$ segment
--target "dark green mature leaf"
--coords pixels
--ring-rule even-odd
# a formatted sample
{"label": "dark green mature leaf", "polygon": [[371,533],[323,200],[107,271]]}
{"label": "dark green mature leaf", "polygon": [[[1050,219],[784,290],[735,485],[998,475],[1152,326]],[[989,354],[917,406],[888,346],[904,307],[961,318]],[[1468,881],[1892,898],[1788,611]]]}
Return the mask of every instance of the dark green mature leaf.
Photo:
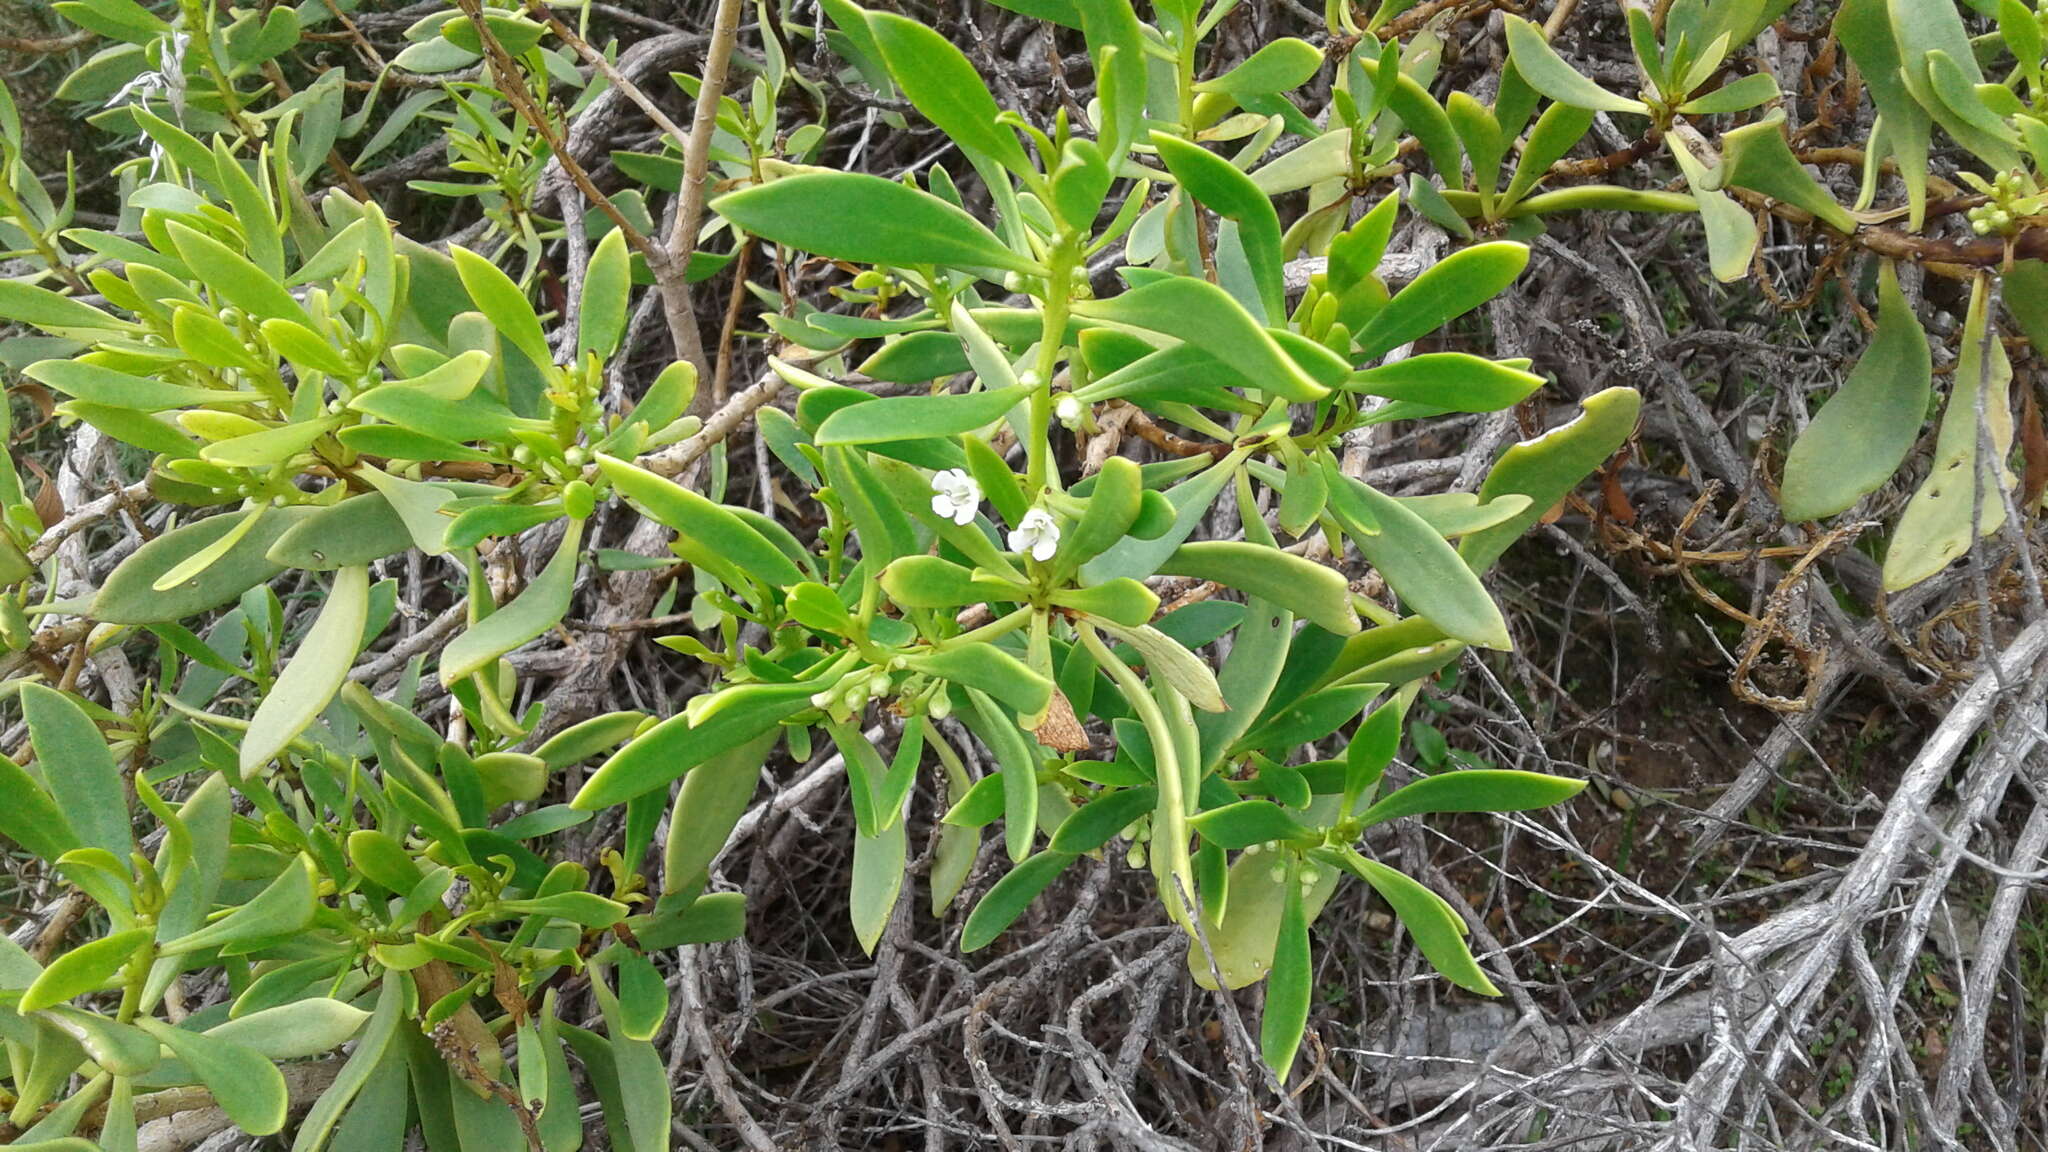
{"label": "dark green mature leaf", "polygon": [[725,689],[719,695],[727,699],[704,723],[693,725],[686,713],[676,713],[630,742],[595,772],[571,802],[576,809],[592,811],[622,802],[651,789],[659,787],[717,756],[745,744],[811,705],[810,698],[822,685],[813,682],[750,684]]}
{"label": "dark green mature leaf", "polygon": [[1026,740],[1014,717],[1004,711],[991,697],[970,686],[964,691],[971,706],[957,713],[964,724],[994,753],[999,766],[1006,849],[1013,862],[1021,862],[1027,856],[1036,833],[1039,794],[1037,775],[1041,759],[1034,743]]}
{"label": "dark green mature leaf", "polygon": [[1063,852],[1048,850],[1039,853],[1020,863],[995,884],[976,905],[963,928],[960,944],[961,952],[974,952],[990,943],[1016,920],[1075,857]]}
{"label": "dark green mature leaf", "polygon": [[1465,944],[1466,925],[1441,897],[1406,875],[1344,847],[1336,856],[1346,869],[1370,883],[1392,907],[1422,953],[1438,971],[1459,986],[1481,995],[1496,996],[1500,993],[1476,962]]}
{"label": "dark green mature leaf", "polygon": [[1427,618],[1446,635],[1480,647],[1506,650],[1513,647],[1504,618],[1476,574],[1447,540],[1411,509],[1363,483],[1342,474],[1334,460],[1325,459],[1325,469],[1332,487],[1332,508],[1345,524],[1347,534],[1409,609]]}
{"label": "dark green mature leaf", "polygon": [[37,683],[24,683],[19,694],[39,772],[54,801],[85,846],[103,849],[124,865],[134,848],[129,819],[129,804],[121,771],[104,737],[87,713],[63,693]]}
{"label": "dark green mature leaf", "polygon": [[977,430],[1001,418],[1029,396],[1030,388],[1016,386],[981,392],[876,398],[843,406],[826,417],[815,432],[814,441],[820,445],[852,445],[953,436]]}
{"label": "dark green mature leaf", "polygon": [[1475,769],[1449,772],[1423,778],[1390,793],[1359,814],[1360,823],[1367,826],[1409,815],[1436,812],[1501,812],[1530,810],[1562,802],[1582,790],[1586,782],[1543,774],[1509,770]]}
{"label": "dark green mature leaf", "polygon": [[1151,812],[1157,801],[1157,789],[1149,784],[1106,791],[1084,804],[1065,819],[1050,839],[1048,847],[1052,853],[1080,854],[1101,848],[1137,819]]}
{"label": "dark green mature leaf", "polygon": [[1929,340],[1900,289],[1895,267],[1887,262],[1880,271],[1877,329],[1871,343],[1837,392],[1823,405],[1788,453],[1779,499],[1787,521],[1815,520],[1843,511],[1892,477],[1918,438],[1931,389],[1932,364]]}
{"label": "dark green mature leaf", "polygon": [[[1043,272],[1034,262],[1016,254],[972,217],[940,199],[881,177],[851,172],[804,172],[723,196],[712,202],[711,208],[744,230],[772,241],[829,258],[902,267],[935,264],[968,268],[992,268],[1028,274]],[[847,220],[861,220],[860,228],[846,227]]]}
{"label": "dark green mature leaf", "polygon": [[1261,1022],[1261,1056],[1269,1068],[1284,1082],[1288,1076],[1304,1033],[1314,986],[1304,893],[1291,872],[1283,894],[1284,903],[1274,948],[1272,973],[1269,978]]}
{"label": "dark green mature leaf", "polygon": [[1280,806],[1264,800],[1251,799],[1241,801],[1201,813],[1190,818],[1189,825],[1206,839],[1226,849],[1236,850],[1271,841],[1296,839],[1313,835],[1313,831],[1291,816]]}
{"label": "dark green mature leaf", "polygon": [[[1458,135],[1445,110],[1416,79],[1398,71],[1387,93],[1387,107],[1401,119],[1401,127],[1421,143],[1432,164],[1449,185],[1456,186],[1462,178],[1462,150]],[[1359,52],[1353,58],[1368,78],[1378,80],[1380,64],[1369,52]]]}
{"label": "dark green mature leaf", "polygon": [[866,19],[892,77],[912,104],[961,148],[986,156],[1018,176],[1037,175],[1017,138],[1014,130],[997,119],[1000,110],[975,66],[961,51],[927,25],[890,12],[870,12]]}
{"label": "dark green mature leaf", "polygon": [[1074,312],[1098,322],[1164,335],[1197,346],[1252,381],[1268,394],[1294,401],[1310,401],[1328,395],[1330,389],[1313,378],[1287,354],[1257,320],[1222,288],[1195,277],[1175,276],[1157,280],[1109,299],[1075,304]]}
{"label": "dark green mature leaf", "polygon": [[701,885],[706,870],[724,846],[759,784],[763,763],[773,747],[777,733],[772,730],[709,759],[685,775],[671,811],[668,835],[664,848],[662,880],[664,893],[686,891]]}

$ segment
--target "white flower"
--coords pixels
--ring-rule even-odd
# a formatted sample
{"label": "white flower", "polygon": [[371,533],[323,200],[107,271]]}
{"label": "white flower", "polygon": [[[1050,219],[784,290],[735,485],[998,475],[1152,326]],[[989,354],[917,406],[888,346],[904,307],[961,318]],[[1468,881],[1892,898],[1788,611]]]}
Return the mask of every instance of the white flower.
{"label": "white flower", "polygon": [[960,469],[949,469],[937,473],[932,480],[933,496],[931,506],[935,514],[948,518],[959,525],[967,525],[974,520],[982,495],[979,485],[968,473]]}
{"label": "white flower", "polygon": [[1032,508],[1025,513],[1017,526],[1009,535],[1009,545],[1012,550],[1029,553],[1033,559],[1043,562],[1051,559],[1057,550],[1060,537],[1059,527],[1049,513],[1040,508]]}
{"label": "white flower", "polygon": [[1083,407],[1079,400],[1070,393],[1061,396],[1055,404],[1055,416],[1064,425],[1072,429],[1082,418]]}

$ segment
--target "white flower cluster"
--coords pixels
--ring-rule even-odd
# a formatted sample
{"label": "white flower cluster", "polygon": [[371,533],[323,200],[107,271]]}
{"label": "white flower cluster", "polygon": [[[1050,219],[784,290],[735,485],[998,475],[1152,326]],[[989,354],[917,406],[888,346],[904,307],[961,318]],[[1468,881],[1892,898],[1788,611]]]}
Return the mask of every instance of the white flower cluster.
{"label": "white flower cluster", "polygon": [[974,520],[982,495],[979,484],[963,469],[947,469],[936,474],[932,479],[933,496],[931,506],[935,514],[951,520],[958,525],[967,525]]}
{"label": "white flower cluster", "polygon": [[[979,484],[963,469],[946,469],[935,474],[931,482],[934,494],[931,500],[932,512],[962,526],[973,522],[983,495]],[[1059,525],[1045,509],[1033,507],[1026,512],[1008,537],[1011,550],[1027,553],[1038,562],[1048,561],[1056,554],[1061,535]]]}

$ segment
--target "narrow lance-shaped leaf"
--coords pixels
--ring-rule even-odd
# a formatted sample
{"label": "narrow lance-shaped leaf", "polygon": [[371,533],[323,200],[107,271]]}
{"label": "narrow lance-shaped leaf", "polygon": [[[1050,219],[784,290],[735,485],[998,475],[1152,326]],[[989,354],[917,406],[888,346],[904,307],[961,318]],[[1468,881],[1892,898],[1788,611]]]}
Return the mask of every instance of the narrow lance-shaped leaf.
{"label": "narrow lance-shaped leaf", "polygon": [[1268,195],[1230,161],[1191,142],[1156,130],[1151,136],[1161,158],[1184,191],[1226,219],[1234,221],[1259,290],[1258,295],[1268,323],[1276,323],[1285,316],[1280,221]]}
{"label": "narrow lance-shaped leaf", "polygon": [[1221,712],[1228,708],[1213,672],[1206,663],[1172,637],[1148,625],[1130,629],[1098,618],[1093,624],[1136,650],[1151,674],[1168,685],[1191,704],[1207,712]]}
{"label": "narrow lance-shaped leaf", "polygon": [[733,700],[700,723],[693,723],[687,714],[674,714],[626,744],[591,776],[571,802],[579,810],[596,811],[663,785],[717,756],[748,742],[810,706],[813,693],[830,686],[830,682],[808,681],[786,684],[751,684],[725,689]]}
{"label": "narrow lance-shaped leaf", "polygon": [[1620,96],[1606,91],[1565,62],[1550,46],[1539,28],[1519,16],[1504,16],[1507,45],[1516,70],[1531,87],[1556,101],[1595,111],[1646,114],[1649,108],[1642,101]]}
{"label": "narrow lance-shaped leaf", "polygon": [[[804,172],[723,196],[711,203],[712,209],[744,230],[774,242],[833,259],[907,267],[930,264],[1043,274],[1038,265],[1007,248],[992,232],[964,212],[935,197],[881,177],[851,172]],[[861,221],[858,228],[846,227],[847,220]]]}
{"label": "narrow lance-shaped leaf", "polygon": [[1334,459],[1324,460],[1332,488],[1332,504],[1355,544],[1409,609],[1427,618],[1446,635],[1480,647],[1504,650],[1513,647],[1503,616],[1473,570],[1461,559],[1456,549],[1412,510],[1369,486],[1342,474]]}
{"label": "narrow lance-shaped leaf", "polygon": [[132,328],[131,324],[82,302],[76,301],[45,288],[15,280],[0,280],[0,317],[12,322],[26,323],[59,336],[76,333],[95,337]]}
{"label": "narrow lance-shaped leaf", "polygon": [[892,12],[869,12],[867,22],[892,76],[910,102],[961,148],[981,154],[1017,175],[1030,178],[1037,174],[1016,137],[1015,130],[997,120],[999,109],[977,69],[959,49],[928,26]]}
{"label": "narrow lance-shaped leaf", "polygon": [[855,839],[853,869],[849,899],[851,916],[859,942],[866,953],[872,956],[901,892],[907,855],[907,826],[899,820],[871,836],[857,835]]}
{"label": "narrow lance-shaped leaf", "polygon": [[209,236],[176,222],[167,224],[168,233],[180,255],[198,279],[221,298],[258,318],[274,318],[306,323],[309,316],[285,288],[250,261]]}
{"label": "narrow lance-shaped leaf", "polygon": [[662,883],[664,895],[700,887],[708,867],[722,849],[758,787],[763,764],[778,735],[772,729],[701,764],[685,776],[672,808],[663,859]]}
{"label": "narrow lance-shaped leaf", "polygon": [[1855,232],[1857,221],[1804,168],[1790,149],[1783,129],[1785,114],[1781,109],[1767,117],[1723,134],[1720,143],[1726,167],[1725,183],[1747,188],[1804,209],[1844,235]]}
{"label": "narrow lance-shaped leaf", "polygon": [[1423,778],[1390,793],[1358,815],[1360,823],[1367,826],[1409,815],[1437,812],[1510,812],[1546,807],[1567,800],[1583,789],[1586,782],[1543,774],[1509,770],[1475,769],[1449,772]]}
{"label": "narrow lance-shaped leaf", "polygon": [[376,1005],[355,1046],[333,1082],[308,1111],[295,1134],[291,1152],[319,1152],[343,1114],[362,1092],[382,1061],[395,1035],[406,997],[405,976],[387,971],[380,988]]}
{"label": "narrow lance-shaped leaf", "polygon": [[279,876],[261,892],[220,919],[194,932],[160,944],[160,950],[166,954],[177,954],[216,947],[228,948],[241,941],[263,941],[297,932],[311,921],[314,911],[314,867],[310,858],[302,854],[288,862]]}
{"label": "narrow lance-shaped leaf", "polygon": [[1406,875],[1344,847],[1337,855],[1347,870],[1367,881],[1392,907],[1422,953],[1438,971],[1460,987],[1488,997],[1500,994],[1473,958],[1463,939],[1467,931],[1465,924],[1441,897]]}
{"label": "narrow lance-shaped leaf", "polygon": [[505,273],[485,257],[455,245],[450,253],[463,286],[500,336],[512,343],[537,367],[553,367],[554,359],[539,320],[525,294]]}
{"label": "narrow lance-shaped leaf", "polygon": [[578,313],[578,359],[590,352],[607,359],[617,350],[625,329],[630,301],[630,257],[622,230],[614,229],[597,244],[588,262]]}
{"label": "narrow lance-shaped leaf", "polygon": [[288,664],[258,708],[239,747],[239,769],[245,776],[257,772],[279,754],[327,707],[344,681],[363,640],[369,607],[368,568],[354,565],[337,571],[325,605]]}
{"label": "narrow lance-shaped leaf", "polygon": [[1096,850],[1109,842],[1134,821],[1152,811],[1157,802],[1157,789],[1147,784],[1108,791],[1083,805],[1063,821],[1049,841],[1051,852],[1073,855]]}
{"label": "narrow lance-shaped leaf", "polygon": [[439,676],[446,686],[495,664],[499,657],[540,636],[561,620],[568,608],[575,578],[583,521],[569,518],[556,552],[542,572],[512,601],[475,624],[446,646],[440,659]]}
{"label": "narrow lance-shaped leaf", "polygon": [[249,1013],[205,1029],[208,1036],[247,1047],[272,1060],[301,1059],[333,1050],[355,1036],[372,1014],[329,996],[313,996]]}
{"label": "narrow lance-shaped leaf", "polygon": [[1066,853],[1048,850],[1039,853],[1017,865],[991,888],[976,905],[963,928],[960,946],[962,952],[972,952],[984,947],[1015,921],[1075,857]]}
{"label": "narrow lance-shaped leaf", "polygon": [[1286,354],[1255,318],[1222,288],[1195,277],[1175,276],[1152,282],[1110,299],[1076,304],[1075,312],[1097,321],[1160,334],[1198,346],[1255,383],[1268,394],[1292,401],[1311,401],[1327,395],[1329,391]]}
{"label": "narrow lance-shaped leaf", "polygon": [[1313,978],[1303,885],[1296,880],[1297,871],[1289,868],[1282,895],[1283,903],[1261,1023],[1261,1055],[1266,1065],[1284,1082],[1289,1074],[1304,1033],[1313,991]]}
{"label": "narrow lance-shaped leaf", "polygon": [[1453,253],[1424,272],[1377,311],[1356,338],[1361,356],[1374,359],[1401,345],[1425,336],[1499,294],[1520,275],[1528,260],[1527,246],[1507,240],[1478,244]]}
{"label": "narrow lance-shaped leaf", "polygon": [[822,446],[875,443],[952,436],[977,430],[999,419],[1029,397],[1030,389],[1019,386],[974,393],[887,397],[851,404],[832,413],[819,425],[814,442]]}
{"label": "narrow lance-shaped leaf", "polygon": [[1021,862],[1028,855],[1035,835],[1039,802],[1037,774],[1040,764],[1034,744],[1024,737],[1013,717],[1006,713],[988,696],[969,686],[965,691],[971,707],[960,714],[961,721],[993,752],[999,765],[1007,852],[1013,861]]}
{"label": "narrow lance-shaped leaf", "polygon": [[[1862,77],[1881,118],[1883,130],[1870,142],[1873,150],[1884,146],[1896,160],[1897,175],[1905,187],[1909,206],[1908,227],[1917,232],[1924,224],[1932,119],[1907,88],[1898,44],[1893,34],[1885,0],[1843,0],[1835,19],[1832,30]],[[1865,201],[1875,192],[1875,180],[1866,182]]]}
{"label": "narrow lance-shaped leaf", "polygon": [[62,811],[39,783],[12,760],[0,755],[0,837],[12,841],[47,863],[52,863],[65,853],[81,845],[79,838]]}
{"label": "narrow lance-shaped leaf", "polygon": [[1249,799],[1204,812],[1190,819],[1189,824],[1206,839],[1224,848],[1234,850],[1274,840],[1287,840],[1311,835],[1312,831],[1290,815],[1278,805],[1265,800]]}
{"label": "narrow lance-shaped leaf", "polygon": [[1184,576],[1226,584],[1290,609],[1296,615],[1342,636],[1357,632],[1360,624],[1351,602],[1348,582],[1337,571],[1279,549],[1244,542],[1202,541],[1182,545],[1156,570],[1162,574]]}
{"label": "narrow lance-shaped leaf", "polygon": [[600,455],[598,465],[617,490],[652,517],[676,531],[684,542],[682,552],[694,563],[711,563],[714,573],[744,592],[753,578],[785,588],[804,580],[804,575],[780,549],[731,510],[699,494],[631,464]]}

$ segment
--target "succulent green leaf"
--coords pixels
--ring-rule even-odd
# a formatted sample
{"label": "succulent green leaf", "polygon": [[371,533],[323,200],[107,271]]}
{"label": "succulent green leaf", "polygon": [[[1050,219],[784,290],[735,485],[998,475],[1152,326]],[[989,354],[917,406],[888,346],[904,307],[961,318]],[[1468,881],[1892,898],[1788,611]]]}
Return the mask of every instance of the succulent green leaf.
{"label": "succulent green leaf", "polygon": [[240,745],[239,768],[246,777],[259,771],[282,752],[330,704],[344,681],[361,644],[369,610],[369,587],[367,567],[353,566],[338,570],[321,611],[290,662],[260,704]]}
{"label": "succulent green leaf", "polygon": [[1928,338],[1900,288],[1893,264],[1881,265],[1876,330],[1870,344],[1838,391],[1824,404],[1788,452],[1779,500],[1787,520],[1813,520],[1839,513],[1892,478],[1918,438],[1931,391],[1932,363]]}
{"label": "succulent green leaf", "polygon": [[[1042,274],[1043,269],[1005,246],[994,234],[961,210],[929,194],[877,176],[847,172],[803,172],[729,194],[712,201],[711,208],[742,229],[774,242],[833,259],[906,267],[929,264]],[[845,227],[848,218],[862,221],[860,228]]]}

